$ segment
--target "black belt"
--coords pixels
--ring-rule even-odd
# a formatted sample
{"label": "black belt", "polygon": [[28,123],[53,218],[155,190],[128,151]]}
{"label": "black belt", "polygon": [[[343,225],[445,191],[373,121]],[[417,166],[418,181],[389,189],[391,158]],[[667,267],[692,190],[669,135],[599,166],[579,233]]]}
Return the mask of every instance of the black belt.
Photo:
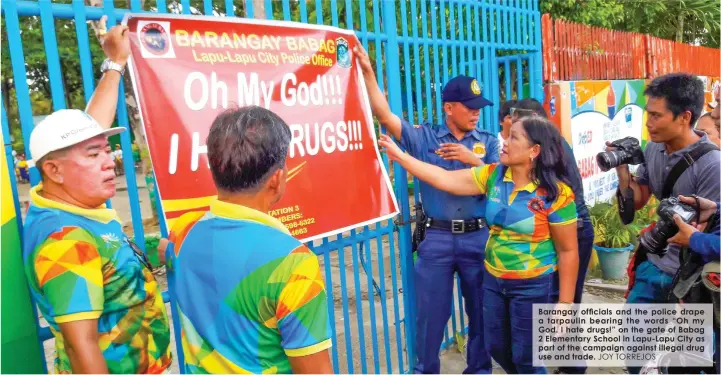
{"label": "black belt", "polygon": [[486,227],[486,223],[484,219],[456,220],[441,220],[430,218],[429,217],[427,226],[432,228],[451,231],[452,233],[456,234],[472,232],[479,230]]}

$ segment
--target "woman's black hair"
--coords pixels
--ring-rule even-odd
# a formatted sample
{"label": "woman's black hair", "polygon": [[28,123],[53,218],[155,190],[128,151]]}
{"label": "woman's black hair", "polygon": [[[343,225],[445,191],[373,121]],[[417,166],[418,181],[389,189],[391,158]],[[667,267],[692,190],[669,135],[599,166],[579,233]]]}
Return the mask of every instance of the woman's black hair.
{"label": "woman's black hair", "polygon": [[563,147],[560,133],[550,121],[544,118],[537,116],[529,116],[520,120],[529,140],[533,145],[537,144],[540,145],[541,150],[537,158],[534,159],[533,172],[533,178],[538,179],[540,188],[543,188],[547,192],[547,196],[551,201],[555,200],[559,192],[558,183],[563,182],[569,185],[567,167],[565,161],[565,151]]}

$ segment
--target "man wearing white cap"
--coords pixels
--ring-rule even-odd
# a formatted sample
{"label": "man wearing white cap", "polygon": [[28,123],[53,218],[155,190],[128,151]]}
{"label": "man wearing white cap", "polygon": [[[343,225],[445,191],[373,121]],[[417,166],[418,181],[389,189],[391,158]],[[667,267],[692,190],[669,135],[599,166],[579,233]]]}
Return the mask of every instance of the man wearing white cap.
{"label": "man wearing white cap", "polygon": [[103,76],[85,112],[78,110],[61,110],[53,113],[36,126],[29,139],[32,163],[40,173],[43,182],[30,191],[31,203],[25,223],[23,254],[25,269],[33,295],[56,340],[55,373],[163,373],[171,364],[169,324],[161,294],[146,257],[125,234],[114,210],[106,208],[104,202],[115,195],[115,172],[107,137],[123,132],[126,128],[111,128],[118,97],[118,88],[130,51],[127,27],[117,26],[104,34],[103,49],[108,58],[101,67]]}

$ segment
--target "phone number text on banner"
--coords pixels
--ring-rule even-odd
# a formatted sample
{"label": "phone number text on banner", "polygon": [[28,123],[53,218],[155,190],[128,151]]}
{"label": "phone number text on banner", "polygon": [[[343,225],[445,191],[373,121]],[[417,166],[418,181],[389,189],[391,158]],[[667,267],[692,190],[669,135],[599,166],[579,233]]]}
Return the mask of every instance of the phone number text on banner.
{"label": "phone number text on banner", "polygon": [[123,21],[129,26],[132,54],[129,68],[139,106],[164,212],[169,228],[180,215],[193,210],[205,210],[217,193],[210,173],[205,142],[213,120],[221,111],[239,106],[257,105],[273,111],[288,123],[292,136],[287,162],[288,171],[287,192],[270,213],[284,223],[295,237],[305,242],[392,217],[399,211],[386,170],[379,155],[366,91],[360,70],[353,58],[352,49],[358,42],[353,32],[332,27],[250,19],[132,14]]}

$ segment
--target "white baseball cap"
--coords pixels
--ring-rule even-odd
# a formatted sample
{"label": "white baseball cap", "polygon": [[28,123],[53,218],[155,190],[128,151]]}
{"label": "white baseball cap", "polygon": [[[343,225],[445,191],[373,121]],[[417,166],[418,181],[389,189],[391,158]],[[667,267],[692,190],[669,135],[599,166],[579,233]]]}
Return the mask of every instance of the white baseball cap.
{"label": "white baseball cap", "polygon": [[77,109],[62,109],[51,114],[41,121],[33,130],[30,137],[30,151],[33,159],[28,161],[29,166],[34,166],[37,161],[51,152],[63,149],[77,144],[100,135],[110,136],[118,134],[126,130],[124,127],[118,127],[106,129],[101,126],[98,122],[85,112]]}

